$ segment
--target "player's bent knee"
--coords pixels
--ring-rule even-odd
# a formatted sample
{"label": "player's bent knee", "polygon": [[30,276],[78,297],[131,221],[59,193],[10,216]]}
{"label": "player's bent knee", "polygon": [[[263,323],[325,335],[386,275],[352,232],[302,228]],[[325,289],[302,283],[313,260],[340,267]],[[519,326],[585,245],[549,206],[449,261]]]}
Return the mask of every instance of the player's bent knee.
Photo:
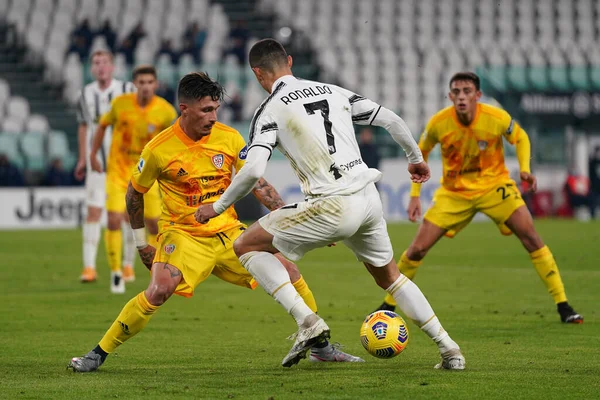
{"label": "player's bent knee", "polygon": [[110,212],[108,213],[107,224],[107,228],[110,230],[120,230],[121,228],[121,222],[122,218],[120,214],[118,213]]}
{"label": "player's bent knee", "polygon": [[248,252],[245,245],[243,237],[243,234],[235,240],[233,244],[233,248],[234,252],[238,258]]}
{"label": "player's bent knee", "polygon": [[280,253],[274,254],[283,265],[287,271],[290,278],[291,283],[295,283],[296,282],[300,279],[301,275],[301,274],[296,264],[286,259]]}
{"label": "player's bent knee", "polygon": [[150,285],[146,291],[146,296],[150,304],[155,306],[159,306],[163,304],[170,298],[174,291],[171,285],[159,283],[155,283]]}
{"label": "player's bent knee", "polygon": [[101,208],[93,207],[88,207],[87,211],[86,222],[90,223],[99,222],[101,218],[102,213],[102,209]]}

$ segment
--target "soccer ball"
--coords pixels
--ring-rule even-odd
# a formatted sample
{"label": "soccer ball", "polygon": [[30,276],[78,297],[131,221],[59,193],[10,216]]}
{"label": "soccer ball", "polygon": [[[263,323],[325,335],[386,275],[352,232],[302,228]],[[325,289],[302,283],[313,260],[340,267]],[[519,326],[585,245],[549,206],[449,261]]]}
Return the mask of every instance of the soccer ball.
{"label": "soccer ball", "polygon": [[409,338],[408,329],[404,320],[396,313],[389,311],[377,311],[367,316],[361,327],[360,334],[362,346],[373,356],[386,359],[393,358],[402,352],[406,346]]}

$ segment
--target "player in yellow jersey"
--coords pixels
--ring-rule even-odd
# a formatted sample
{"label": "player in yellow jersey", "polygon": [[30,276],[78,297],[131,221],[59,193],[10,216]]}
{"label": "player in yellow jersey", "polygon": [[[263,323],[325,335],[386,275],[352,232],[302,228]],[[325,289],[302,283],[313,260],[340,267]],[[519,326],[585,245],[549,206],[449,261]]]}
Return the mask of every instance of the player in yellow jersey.
{"label": "player in yellow jersey", "polygon": [[[117,97],[112,101],[110,110],[101,117],[93,142],[90,156],[92,169],[102,173],[102,167],[96,155],[101,145],[108,125],[113,127],[112,139],[106,169],[106,207],[108,219],[105,241],[108,260],[111,271],[111,292],[124,294],[126,281],[134,280],[133,267],[126,267],[121,271],[122,234],[121,229],[122,220],[126,220],[125,207],[125,196],[132,169],[137,163],[144,146],[161,131],[171,125],[177,116],[177,112],[171,104],[155,94],[158,85],[155,67],[143,65],[133,69],[133,82],[137,89],[137,93],[128,93]],[[154,238],[158,231],[156,222],[160,214],[160,197],[157,185],[146,194],[146,214],[148,233]],[[153,244],[156,239],[150,239]]]}
{"label": "player in yellow jersey", "polygon": [[[562,322],[569,323],[583,323],[583,317],[574,311],[567,301],[564,287],[555,259],[536,231],[530,214],[515,183],[510,177],[504,162],[503,137],[516,148],[521,180],[530,184],[533,191],[537,189],[536,177],[530,173],[530,143],[526,132],[502,109],[477,102],[481,96],[479,77],[475,73],[464,72],[455,74],[451,79],[449,96],[454,105],[441,110],[430,119],[420,139],[419,146],[425,158],[438,142],[441,146],[443,168],[442,187],[435,192],[432,205],[424,215],[424,219],[411,245],[402,255],[398,266],[401,273],[412,279],[426,254],[442,236],[452,237],[469,223],[478,211],[484,213],[496,223],[503,234],[515,234],[525,247],[538,274],[554,299]],[[413,183],[408,211],[409,218],[413,223],[421,216],[420,185]],[[396,303],[388,294],[379,309],[394,310]]]}
{"label": "player in yellow jersey", "polygon": [[[212,274],[227,282],[253,289],[258,285],[240,262],[233,249],[233,242],[246,228],[238,219],[233,206],[206,224],[197,223],[193,215],[199,205],[216,201],[230,184],[234,170],[239,171],[244,164],[247,152],[246,143],[237,131],[216,121],[216,113],[223,95],[223,88],[204,73],[191,73],[181,79],[178,94],[181,117],[170,127],[162,132],[145,147],[131,178],[127,193],[127,209],[139,253],[144,263],[153,273],[148,288],[129,301],[96,347],[85,356],[72,358],[70,366],[74,371],[85,372],[96,370],[118,346],[142,330],[156,311],[173,293],[191,298],[196,287]],[[159,186],[162,196],[162,213],[159,223],[158,248],[146,243],[144,228],[145,194],[156,182]],[[343,352],[325,340],[313,347],[311,361],[360,362],[364,360]],[[307,305],[316,313],[317,307],[312,293],[295,265],[278,254],[277,256],[286,268],[294,286]],[[263,205],[273,211],[285,204],[273,187],[262,178],[252,191]]]}

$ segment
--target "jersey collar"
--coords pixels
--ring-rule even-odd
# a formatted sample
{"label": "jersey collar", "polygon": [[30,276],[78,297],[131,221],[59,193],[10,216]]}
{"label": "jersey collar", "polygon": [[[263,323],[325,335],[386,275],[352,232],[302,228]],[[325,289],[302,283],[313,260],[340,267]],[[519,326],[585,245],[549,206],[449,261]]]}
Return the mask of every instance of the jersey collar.
{"label": "jersey collar", "polygon": [[282,82],[288,82],[298,80],[292,75],[285,75],[279,78],[273,83],[271,93],[273,93],[273,92],[278,85]]}
{"label": "jersey collar", "polygon": [[[197,141],[192,140],[189,136],[187,136],[181,127],[180,122],[181,117],[179,117],[173,125],[173,129],[175,134],[182,142],[184,144],[188,147],[193,146],[199,143],[206,143],[210,135],[206,135]],[[214,130],[214,125],[213,128]]]}
{"label": "jersey collar", "polygon": [[480,114],[481,107],[481,103],[478,103],[475,111],[475,115],[473,119],[469,125],[467,126],[463,125],[460,121],[457,116],[456,110],[453,106],[452,109],[452,116],[455,122],[458,126],[462,126],[466,128],[469,128],[475,125],[479,118]]}

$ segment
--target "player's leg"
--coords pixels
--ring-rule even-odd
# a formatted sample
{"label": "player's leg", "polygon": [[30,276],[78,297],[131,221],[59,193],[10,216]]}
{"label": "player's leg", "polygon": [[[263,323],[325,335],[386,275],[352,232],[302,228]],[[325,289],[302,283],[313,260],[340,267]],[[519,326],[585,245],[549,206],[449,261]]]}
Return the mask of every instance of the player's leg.
{"label": "player's leg", "polygon": [[125,283],[123,279],[121,266],[123,245],[122,228],[122,221],[126,219],[125,208],[125,200],[126,188],[110,179],[106,179],[106,196],[107,228],[104,235],[105,245],[108,263],[111,271],[111,293],[125,293]]}
{"label": "player's leg", "polygon": [[103,364],[107,357],[111,353],[119,346],[137,334],[146,326],[150,319],[162,304],[164,304],[175,291],[182,279],[181,271],[173,265],[159,262],[153,264],[151,282],[146,290],[140,293],[128,302],[95,348],[82,357],[74,357],[68,366],[78,372],[88,372],[96,370]]}
{"label": "player's leg", "polygon": [[562,322],[569,323],[583,323],[583,317],[579,314],[575,312],[568,302],[564,287],[557,264],[549,248],[544,243],[536,230],[530,213],[525,205],[522,205],[512,213],[505,223],[519,239],[531,257],[531,261],[537,272],[547,288],[555,303]]}
{"label": "player's leg", "polygon": [[[428,252],[444,235],[447,231],[434,224],[428,220],[424,219],[418,230],[416,235],[408,249],[403,252],[397,265],[400,272],[407,277],[412,280],[416,274],[418,268],[421,264],[423,259]],[[394,311],[397,304],[393,297],[387,293],[382,304],[376,310],[387,310]]]}
{"label": "player's leg", "polygon": [[82,282],[91,282],[95,281],[97,276],[96,269],[96,262],[98,246],[100,240],[101,226],[100,221],[105,204],[106,195],[105,188],[105,175],[92,172],[88,172],[85,183],[87,214],[86,219],[83,225],[83,247],[82,251],[84,268],[80,278]]}
{"label": "player's leg", "polygon": [[[324,339],[316,343],[311,348],[309,360],[313,362],[365,362],[362,358],[341,351],[339,347],[330,343],[328,339]],[[309,308],[316,314],[318,311],[316,300],[311,290],[301,274],[296,264],[288,260],[280,253],[276,253],[275,255],[287,271],[293,286]]]}
{"label": "player's leg", "polygon": [[83,259],[84,267],[81,276],[81,282],[87,283],[97,281],[96,263],[97,251],[100,237],[101,225],[100,220],[102,213],[102,208],[92,206],[88,206],[86,219],[83,225]]}
{"label": "player's leg", "polygon": [[[327,325],[305,302],[291,283],[290,276],[283,264],[274,254],[280,250],[273,245],[273,235],[263,228],[260,221],[250,226],[234,243],[234,250],[241,263],[252,275],[263,289],[277,301],[295,320],[298,326],[295,342],[290,351],[282,361],[283,366],[290,367],[306,356],[306,352],[315,344],[329,338],[330,331]],[[287,214],[294,214],[288,210],[278,210],[263,218],[273,219],[272,215],[276,213]],[[294,253],[292,249],[286,256],[292,258],[290,253]]]}
{"label": "player's leg", "polygon": [[121,228],[123,240],[122,268],[123,274],[123,280],[127,283],[135,281],[135,275],[134,270],[136,251],[135,243],[132,230],[129,222],[125,218],[121,223]]}
{"label": "player's leg", "polygon": [[376,267],[372,264],[365,262],[365,265],[379,286],[387,291],[395,300],[401,311],[417,325],[425,333],[436,343],[439,349],[442,360],[436,367],[446,369],[465,369],[465,360],[461,353],[459,346],[450,337],[441,324],[428,301],[416,284],[399,272],[395,263],[392,259],[389,263],[382,267]]}
{"label": "player's leg", "polygon": [[122,277],[121,263],[122,259],[122,236],[121,223],[124,218],[124,214],[120,212],[110,211],[107,210],[107,228],[104,237],[108,263],[111,271],[111,292],[118,294],[125,292],[125,283]]}
{"label": "player's leg", "polygon": [[366,193],[366,203],[364,207],[367,211],[361,227],[350,237],[344,240],[344,244],[352,250],[359,261],[363,262],[379,286],[385,290],[392,296],[406,316],[412,320],[437,344],[443,361],[436,367],[451,369],[464,369],[464,360],[459,347],[448,335],[442,326],[424,295],[416,285],[399,271],[393,259],[393,250],[383,215],[381,201],[374,188],[369,188]]}
{"label": "player's leg", "polygon": [[[429,251],[441,237],[445,235],[452,237],[469,223],[475,214],[474,204],[470,199],[466,199],[461,196],[441,188],[436,191],[433,204],[427,211],[424,216],[423,221],[419,228],[416,236],[407,250],[403,252],[398,263],[398,267],[401,273],[410,279],[414,279],[418,268],[421,264],[423,259]],[[396,304],[395,300],[388,293],[383,302],[378,309],[389,310],[394,311]]]}

